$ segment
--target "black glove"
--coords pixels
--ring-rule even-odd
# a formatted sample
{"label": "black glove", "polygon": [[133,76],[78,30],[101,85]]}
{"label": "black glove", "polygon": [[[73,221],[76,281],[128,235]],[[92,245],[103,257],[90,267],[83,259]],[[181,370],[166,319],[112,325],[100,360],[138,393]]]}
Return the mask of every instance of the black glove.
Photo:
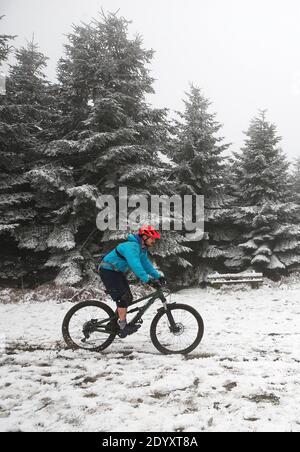
{"label": "black glove", "polygon": [[163,285],[167,284],[167,282],[166,278],[162,275],[162,277],[161,275],[158,281]]}
{"label": "black glove", "polygon": [[147,284],[151,287],[152,287],[157,290],[161,289],[161,284],[159,280],[151,279],[150,279]]}

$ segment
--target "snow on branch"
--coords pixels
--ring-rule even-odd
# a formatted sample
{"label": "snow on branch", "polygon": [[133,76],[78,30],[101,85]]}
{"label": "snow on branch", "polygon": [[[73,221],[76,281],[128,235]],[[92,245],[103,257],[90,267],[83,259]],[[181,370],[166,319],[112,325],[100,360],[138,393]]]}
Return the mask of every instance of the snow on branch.
{"label": "snow on branch", "polygon": [[75,242],[74,231],[69,227],[57,226],[50,235],[47,241],[48,247],[51,248],[55,248],[65,250],[65,251],[70,250],[75,248]]}
{"label": "snow on branch", "polygon": [[82,280],[82,274],[81,269],[77,262],[73,261],[71,262],[70,262],[68,266],[64,267],[59,273],[55,280],[55,284],[59,286],[63,286],[74,285],[80,283]]}
{"label": "snow on branch", "polygon": [[47,226],[36,227],[35,225],[31,227],[26,227],[20,228],[14,231],[14,235],[16,239],[19,243],[20,248],[36,250],[37,251],[42,251],[47,249],[47,239],[51,229]]}
{"label": "snow on branch", "polygon": [[32,193],[13,193],[15,194],[10,194],[0,195],[0,208],[17,205],[32,201],[33,197],[34,197]]}

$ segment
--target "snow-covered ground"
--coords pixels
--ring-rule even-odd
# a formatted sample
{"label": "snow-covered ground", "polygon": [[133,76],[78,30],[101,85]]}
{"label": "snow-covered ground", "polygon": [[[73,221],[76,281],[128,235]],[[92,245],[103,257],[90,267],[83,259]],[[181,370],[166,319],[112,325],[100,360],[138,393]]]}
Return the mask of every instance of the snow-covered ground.
{"label": "snow-covered ground", "polygon": [[137,334],[123,340],[118,339],[110,348],[100,354],[66,350],[61,338],[61,322],[71,304],[57,302],[0,304],[0,431],[147,431],[197,432],[203,431],[300,431],[300,283],[289,286],[265,287],[258,290],[185,290],[172,296],[172,300],[189,304],[197,308],[204,318],[206,330],[202,344],[188,356],[164,356],[158,353],[150,341],[149,330],[150,321],[156,311],[155,305],[148,314],[145,323]]}

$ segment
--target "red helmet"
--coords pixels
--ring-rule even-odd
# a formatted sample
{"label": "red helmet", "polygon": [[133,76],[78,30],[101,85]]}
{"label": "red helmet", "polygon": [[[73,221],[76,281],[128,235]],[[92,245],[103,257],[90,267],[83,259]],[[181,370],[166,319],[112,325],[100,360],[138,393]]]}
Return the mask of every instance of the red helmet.
{"label": "red helmet", "polygon": [[161,237],[160,233],[153,227],[149,225],[143,225],[139,230],[139,234],[140,236],[145,235],[148,237],[158,239],[162,238]]}

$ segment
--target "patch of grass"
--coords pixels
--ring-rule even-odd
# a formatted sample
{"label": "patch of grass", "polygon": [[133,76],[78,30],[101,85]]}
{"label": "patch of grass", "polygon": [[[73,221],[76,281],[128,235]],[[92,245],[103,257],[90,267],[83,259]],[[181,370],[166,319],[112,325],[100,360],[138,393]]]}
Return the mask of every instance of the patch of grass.
{"label": "patch of grass", "polygon": [[242,397],[252,402],[259,404],[260,403],[270,403],[274,405],[279,405],[280,403],[280,398],[274,394],[273,393],[269,394],[260,394],[254,395],[250,397]]}
{"label": "patch of grass", "polygon": [[27,342],[21,343],[15,343],[8,344],[8,345],[5,350],[7,355],[14,355],[18,353],[16,352],[28,352],[33,353],[37,351],[49,351],[56,350],[60,348],[60,341],[57,341],[50,345],[33,344],[25,343]]}
{"label": "patch of grass", "polygon": [[150,395],[151,398],[160,400],[161,399],[162,399],[168,396],[168,394],[160,392],[157,391]]}
{"label": "patch of grass", "polygon": [[232,358],[226,357],[223,358],[220,358],[219,361],[222,362],[227,361],[231,362],[235,362],[237,360]]}
{"label": "patch of grass", "polygon": [[236,382],[232,382],[230,383],[229,383],[223,386],[228,392],[230,392],[235,388],[237,387],[237,383]]}
{"label": "patch of grass", "polygon": [[209,353],[201,353],[203,354],[191,355],[184,355],[183,359],[184,358],[186,360],[203,359],[207,359],[215,357],[215,354]]}

